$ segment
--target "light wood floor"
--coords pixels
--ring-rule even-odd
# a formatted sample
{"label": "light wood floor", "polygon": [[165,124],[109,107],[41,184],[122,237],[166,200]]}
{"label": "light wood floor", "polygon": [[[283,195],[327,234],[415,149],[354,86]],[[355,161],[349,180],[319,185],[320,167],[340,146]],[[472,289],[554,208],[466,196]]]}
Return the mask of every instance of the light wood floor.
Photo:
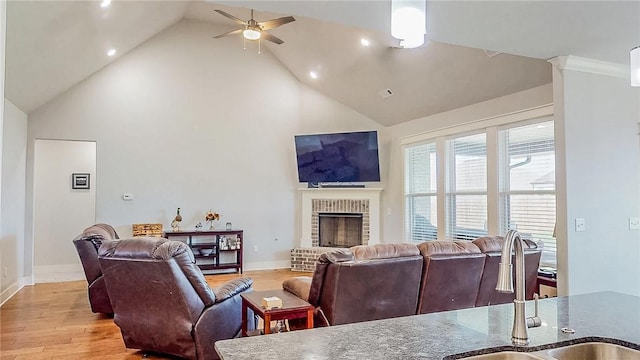
{"label": "light wood floor", "polygon": [[[142,359],[143,353],[135,350],[125,349],[119,329],[110,318],[90,312],[87,294],[87,285],[85,281],[39,284],[24,288],[0,308],[0,360],[77,359]],[[247,272],[243,275],[234,274],[206,275],[209,285],[214,286],[234,278],[245,276],[253,278],[255,290],[280,289],[283,280],[293,276],[312,275],[308,273],[292,272],[286,269],[272,271]],[[148,359],[167,359],[158,355],[149,354]]]}

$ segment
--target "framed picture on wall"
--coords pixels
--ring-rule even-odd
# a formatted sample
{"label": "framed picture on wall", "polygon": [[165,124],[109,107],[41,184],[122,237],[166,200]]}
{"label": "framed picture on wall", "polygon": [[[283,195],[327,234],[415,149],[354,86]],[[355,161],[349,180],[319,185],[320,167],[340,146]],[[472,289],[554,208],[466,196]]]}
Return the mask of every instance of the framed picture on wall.
{"label": "framed picture on wall", "polygon": [[72,189],[90,189],[90,174],[88,173],[72,173]]}

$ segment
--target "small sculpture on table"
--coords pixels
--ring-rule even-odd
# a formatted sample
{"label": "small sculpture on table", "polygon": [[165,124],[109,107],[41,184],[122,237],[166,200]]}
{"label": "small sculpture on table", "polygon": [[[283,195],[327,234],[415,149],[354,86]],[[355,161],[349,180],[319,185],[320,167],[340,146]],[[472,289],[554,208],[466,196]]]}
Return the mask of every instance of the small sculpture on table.
{"label": "small sculpture on table", "polygon": [[213,221],[218,220],[219,220],[220,216],[220,214],[216,212],[210,210],[206,213],[205,217],[205,221],[209,224],[209,230],[214,230],[214,225]]}
{"label": "small sculpture on table", "polygon": [[180,231],[180,222],[182,221],[182,217],[180,213],[180,208],[177,208],[177,214],[174,219],[171,223],[172,230],[175,231]]}

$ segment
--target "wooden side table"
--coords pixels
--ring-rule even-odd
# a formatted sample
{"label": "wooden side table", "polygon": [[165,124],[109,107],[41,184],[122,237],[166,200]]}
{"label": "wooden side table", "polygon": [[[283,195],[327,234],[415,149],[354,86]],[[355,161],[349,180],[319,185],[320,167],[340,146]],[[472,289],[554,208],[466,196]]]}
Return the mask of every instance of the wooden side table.
{"label": "wooden side table", "polygon": [[[548,297],[555,297],[557,285],[557,281],[556,278],[551,278],[543,276],[538,276],[537,278],[536,291],[540,296],[541,298]],[[542,294],[541,290],[541,285],[546,286],[553,289],[551,293],[544,296]]]}
{"label": "wooden side table", "polygon": [[[264,334],[269,334],[271,331],[270,326],[271,320],[280,320],[302,318],[307,318],[306,329],[313,329],[313,312],[314,308],[311,304],[284,290],[269,290],[267,291],[256,291],[241,294],[242,302],[242,336],[247,336],[248,321],[247,314],[247,308],[252,309],[256,315],[260,316],[264,321]],[[262,307],[262,299],[266,297],[272,297],[274,296],[279,297],[283,303],[282,308],[274,309],[266,309]]]}

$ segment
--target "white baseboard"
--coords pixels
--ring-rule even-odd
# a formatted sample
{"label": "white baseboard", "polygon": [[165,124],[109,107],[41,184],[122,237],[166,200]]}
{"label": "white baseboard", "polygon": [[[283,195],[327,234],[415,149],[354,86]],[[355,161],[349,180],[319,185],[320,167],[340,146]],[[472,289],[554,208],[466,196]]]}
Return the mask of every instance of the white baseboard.
{"label": "white baseboard", "polygon": [[70,264],[68,265],[33,266],[35,284],[36,283],[65,282],[69,281],[86,280],[84,272],[81,264]]}
{"label": "white baseboard", "polygon": [[30,285],[29,280],[30,282],[30,277],[24,277],[19,279],[18,280],[18,281],[9,286],[6,290],[1,293],[0,294],[0,306],[1,306],[7,301],[10,299],[19,291],[26,285]]}
{"label": "white baseboard", "polygon": [[243,271],[269,270],[277,269],[290,268],[291,266],[290,260],[283,260],[279,261],[275,261],[253,262],[244,264]]}

